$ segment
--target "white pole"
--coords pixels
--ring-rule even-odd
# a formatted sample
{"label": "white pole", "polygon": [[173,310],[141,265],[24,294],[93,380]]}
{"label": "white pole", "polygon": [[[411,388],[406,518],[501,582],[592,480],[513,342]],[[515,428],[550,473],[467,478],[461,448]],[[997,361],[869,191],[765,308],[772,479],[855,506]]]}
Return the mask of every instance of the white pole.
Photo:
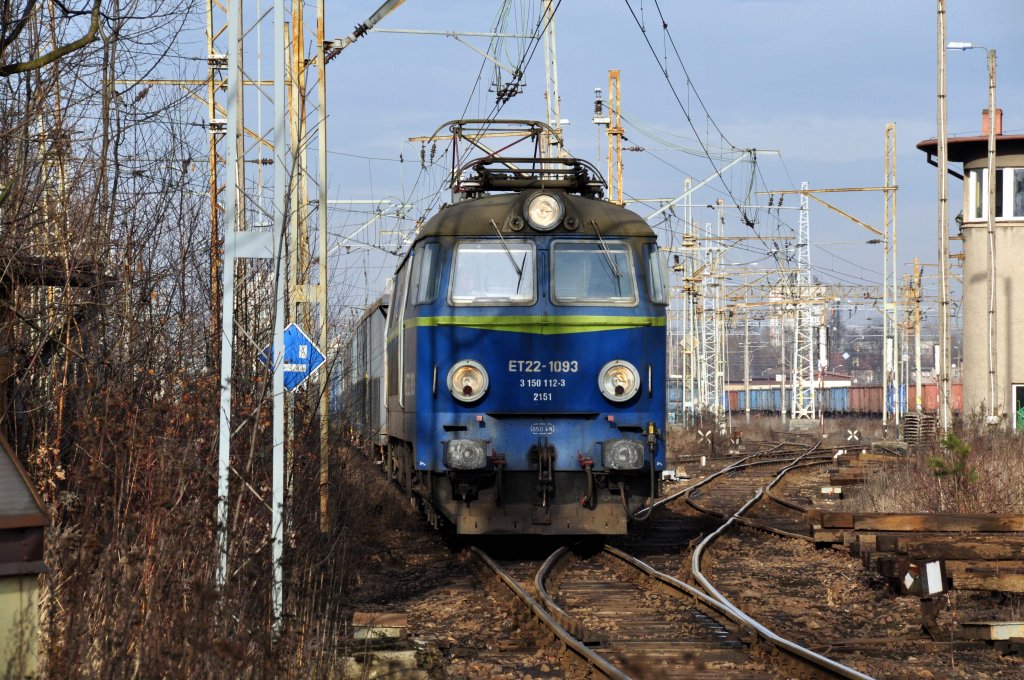
{"label": "white pole", "polygon": [[988,173],[988,217],[987,221],[988,265],[987,282],[988,292],[988,312],[987,316],[988,326],[988,410],[990,423],[998,421],[996,378],[995,337],[996,332],[995,313],[995,258],[994,227],[996,212],[996,187],[999,180],[996,168],[996,128],[997,114],[995,106],[996,88],[996,51],[990,48],[988,55],[989,104],[987,157]]}
{"label": "white pole", "polygon": [[226,144],[226,187],[224,193],[225,216],[224,223],[224,258],[223,265],[220,382],[220,409],[218,478],[217,543],[218,558],[216,578],[217,588],[223,588],[227,575],[228,539],[227,535],[230,458],[231,409],[232,393],[231,386],[232,366],[235,246],[238,209],[238,190],[244,179],[239,176],[239,151],[238,138],[241,128],[239,121],[241,110],[241,0],[230,0],[228,4],[228,50]]}
{"label": "white pole", "polygon": [[939,209],[937,235],[938,239],[938,253],[940,312],[940,332],[941,362],[938,368],[939,378],[939,394],[940,428],[945,432],[951,425],[951,358],[950,308],[948,274],[948,176],[947,103],[946,62],[946,0],[937,0],[937,34],[938,68],[937,122],[938,182]]}
{"label": "white pole", "polygon": [[291,167],[289,129],[287,122],[287,101],[285,63],[287,38],[285,0],[274,0],[273,16],[274,46],[275,57],[273,74],[274,110],[274,146],[275,166],[273,199],[274,203],[275,297],[273,348],[273,452],[271,520],[272,566],[272,587],[271,598],[274,635],[280,633],[283,597],[283,576],[282,569],[283,547],[285,432],[284,423],[284,351],[283,336],[285,317],[286,271],[286,244],[284,236],[288,209],[289,179]]}

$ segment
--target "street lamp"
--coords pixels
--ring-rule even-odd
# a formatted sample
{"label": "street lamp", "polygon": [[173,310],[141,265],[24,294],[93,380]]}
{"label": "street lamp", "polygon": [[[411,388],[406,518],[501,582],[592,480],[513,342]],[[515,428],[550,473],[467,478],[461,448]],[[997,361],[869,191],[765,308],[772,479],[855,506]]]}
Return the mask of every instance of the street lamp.
{"label": "street lamp", "polygon": [[987,50],[988,60],[988,133],[987,156],[988,165],[987,226],[988,258],[987,287],[988,309],[987,317],[988,391],[988,415],[985,422],[996,425],[999,421],[996,404],[995,355],[995,261],[994,228],[996,209],[996,184],[998,180],[996,174],[996,50],[966,42],[951,42],[947,43],[947,48],[965,51],[973,49]]}

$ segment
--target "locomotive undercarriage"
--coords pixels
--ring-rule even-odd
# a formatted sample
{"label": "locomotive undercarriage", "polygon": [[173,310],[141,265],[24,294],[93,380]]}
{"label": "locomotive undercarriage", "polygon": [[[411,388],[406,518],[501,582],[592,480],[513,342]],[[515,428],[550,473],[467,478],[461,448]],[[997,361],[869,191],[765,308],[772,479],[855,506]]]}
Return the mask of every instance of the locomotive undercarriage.
{"label": "locomotive undercarriage", "polygon": [[613,535],[627,533],[628,517],[645,504],[651,496],[647,471],[621,472],[586,469],[575,471],[554,470],[554,459],[541,448],[530,453],[534,470],[507,471],[500,456],[487,470],[434,472],[413,470],[412,448],[405,443],[392,441],[382,461],[390,478],[395,481],[413,498],[419,498],[431,524],[451,523],[460,534],[486,534],[507,533],[548,535],[571,534],[590,534]]}
{"label": "locomotive undercarriage", "polygon": [[553,471],[542,476],[538,470],[508,472],[499,474],[467,476],[460,473],[435,473],[432,497],[435,506],[456,525],[459,534],[522,533],[545,534],[623,534],[627,532],[628,515],[641,507],[649,495],[642,475],[596,473],[591,484],[582,471]]}

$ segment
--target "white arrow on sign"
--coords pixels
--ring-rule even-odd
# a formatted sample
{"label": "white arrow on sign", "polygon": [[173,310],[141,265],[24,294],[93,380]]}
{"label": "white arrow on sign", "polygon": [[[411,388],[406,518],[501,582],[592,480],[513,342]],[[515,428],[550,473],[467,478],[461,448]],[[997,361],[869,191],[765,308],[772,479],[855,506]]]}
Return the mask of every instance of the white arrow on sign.
{"label": "white arrow on sign", "polygon": [[[284,360],[281,365],[284,373],[284,386],[289,391],[293,391],[303,384],[313,373],[325,363],[325,357],[304,331],[296,323],[291,323],[284,330]],[[257,358],[267,366],[272,365],[272,345],[267,345]]]}

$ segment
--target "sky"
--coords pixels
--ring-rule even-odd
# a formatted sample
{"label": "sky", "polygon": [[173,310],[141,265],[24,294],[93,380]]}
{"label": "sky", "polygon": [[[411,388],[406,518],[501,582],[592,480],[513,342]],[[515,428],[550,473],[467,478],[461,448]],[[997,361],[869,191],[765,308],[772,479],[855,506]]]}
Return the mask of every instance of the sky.
{"label": "sky", "polygon": [[[605,166],[606,141],[592,121],[595,87],[607,92],[608,69],[619,69],[627,144],[645,149],[624,154],[624,189],[630,197],[675,197],[687,175],[701,181],[734,156],[729,147],[761,149],[752,186],[750,163],[742,163],[694,197],[695,205],[742,202],[749,192],[794,189],[806,180],[812,188],[878,186],[884,184],[885,125],[896,123],[897,257],[901,273],[909,271],[915,256],[933,272],[937,256],[937,176],[916,143],[936,136],[936,2],[920,0],[720,0],[713,2],[686,0],[555,0],[559,92],[568,152]],[[398,249],[418,216],[449,196],[434,197],[448,164],[443,159],[423,172],[419,145],[406,139],[429,134],[448,119],[488,116],[496,102],[488,87],[495,70],[479,54],[451,37],[371,32],[346,49],[328,65],[329,194],[333,199],[384,201],[390,215],[406,202],[402,216],[375,219],[368,205],[334,206],[329,231],[342,286],[355,308],[379,294],[395,258],[381,251]],[[1020,0],[948,0],[948,38],[998,50],[997,105],[1004,110],[1004,134],[1024,134],[1024,42],[1018,38],[1024,7]],[[877,285],[883,272],[881,246],[864,243],[874,236],[847,219],[812,203],[810,217],[812,269],[818,280],[856,285]],[[384,29],[481,32],[493,30],[502,1],[408,0],[377,26]],[[982,109],[987,105],[986,56],[980,50],[948,51],[949,134],[980,134]],[[540,44],[525,70],[524,90],[501,109],[501,117],[544,118],[544,49]],[[377,10],[379,0],[327,3],[327,37],[341,37]],[[883,195],[876,192],[824,197],[868,224],[883,226]],[[797,226],[797,211],[762,211],[749,211],[758,234],[786,233]],[[518,32],[536,23],[540,0],[509,1],[507,30]],[[725,255],[727,263],[769,263],[767,243],[742,241]],[[726,234],[750,235],[737,209],[726,214]],[[961,182],[950,179],[950,218],[960,209]],[[508,40],[502,62],[518,61],[523,44]],[[679,225],[662,225],[661,241],[671,246]],[[693,217],[710,223],[713,213],[700,206]],[[486,38],[464,38],[484,50]],[[768,196],[751,194],[748,201],[766,203]],[[786,196],[786,208],[798,205],[797,196]],[[645,216],[653,207],[637,205],[633,208]]]}

